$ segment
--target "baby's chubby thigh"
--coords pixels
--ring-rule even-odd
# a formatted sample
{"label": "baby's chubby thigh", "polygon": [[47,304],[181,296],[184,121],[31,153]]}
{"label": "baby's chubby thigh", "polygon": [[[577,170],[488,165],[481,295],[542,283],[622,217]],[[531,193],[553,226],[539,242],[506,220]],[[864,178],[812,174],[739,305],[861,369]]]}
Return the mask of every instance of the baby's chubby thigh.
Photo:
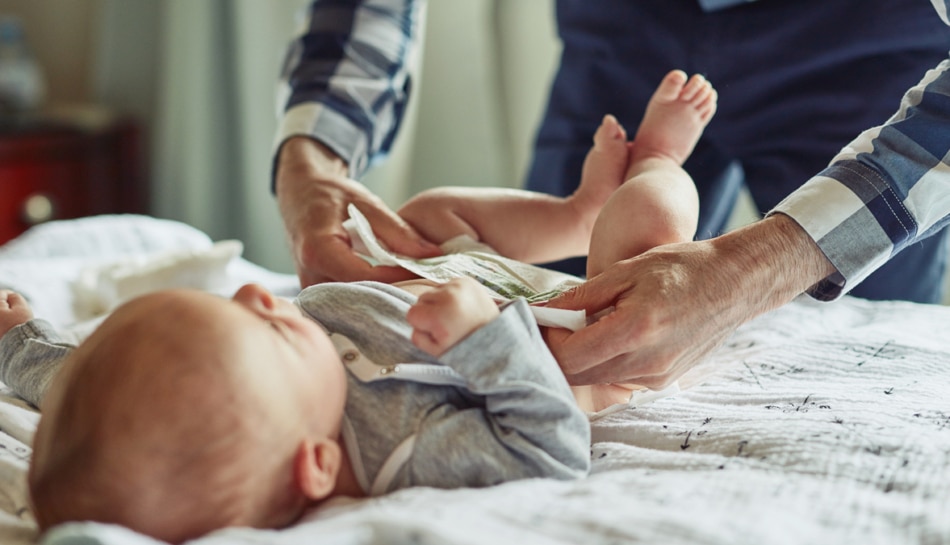
{"label": "baby's chubby thigh", "polygon": [[602,384],[571,386],[572,392],[579,407],[586,412],[592,413],[597,412],[617,404],[627,404],[631,398],[633,392],[642,388],[642,386],[628,383],[614,383],[612,384]]}

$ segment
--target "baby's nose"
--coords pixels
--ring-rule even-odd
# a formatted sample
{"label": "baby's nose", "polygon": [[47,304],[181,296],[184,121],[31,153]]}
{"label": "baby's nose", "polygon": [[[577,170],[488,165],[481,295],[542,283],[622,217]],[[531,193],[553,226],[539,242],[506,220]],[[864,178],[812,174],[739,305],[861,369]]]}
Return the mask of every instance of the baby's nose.
{"label": "baby's nose", "polygon": [[270,292],[263,287],[257,284],[247,284],[238,289],[233,298],[234,301],[251,309],[271,311],[275,309],[275,298]]}

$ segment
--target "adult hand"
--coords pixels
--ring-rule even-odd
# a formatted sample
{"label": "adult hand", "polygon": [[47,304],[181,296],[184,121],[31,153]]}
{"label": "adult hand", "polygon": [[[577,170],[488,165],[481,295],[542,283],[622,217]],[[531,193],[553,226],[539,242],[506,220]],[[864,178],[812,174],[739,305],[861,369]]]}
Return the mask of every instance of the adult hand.
{"label": "adult hand", "polygon": [[412,257],[429,257],[442,254],[438,247],[422,238],[415,230],[388,208],[386,204],[359,182],[349,179],[345,162],[322,144],[307,137],[293,137],[283,144],[278,161],[276,180],[276,189],[278,204],[291,244],[298,276],[303,286],[330,281],[372,280],[389,283],[414,277],[412,273],[397,267],[374,267],[353,253],[349,236],[341,224],[348,218],[347,205],[354,204],[369,221],[376,236],[394,252]]}
{"label": "adult hand", "polygon": [[552,308],[586,309],[589,316],[608,311],[599,321],[574,333],[552,329],[547,332],[547,343],[572,384],[631,382],[657,389],[667,386],[698,363],[732,334],[741,324],[762,313],[780,306],[833,272],[834,268],[804,231],[791,218],[779,214],[712,240],[662,246],[611,266],[601,274],[549,303]]}

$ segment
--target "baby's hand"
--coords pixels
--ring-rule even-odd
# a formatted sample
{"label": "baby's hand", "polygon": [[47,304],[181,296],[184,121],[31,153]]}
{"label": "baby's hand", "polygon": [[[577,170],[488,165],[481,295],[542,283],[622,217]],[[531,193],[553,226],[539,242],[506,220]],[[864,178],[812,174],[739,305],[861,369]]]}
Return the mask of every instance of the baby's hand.
{"label": "baby's hand", "polygon": [[34,317],[29,305],[23,297],[17,293],[9,290],[0,290],[0,338],[15,326],[25,323]]}
{"label": "baby's hand", "polygon": [[454,279],[438,286],[420,296],[416,304],[411,307],[407,315],[407,320],[413,328],[412,341],[418,347],[433,355],[438,356],[481,326],[491,321],[499,315],[498,307],[481,285],[471,278],[464,277]]}

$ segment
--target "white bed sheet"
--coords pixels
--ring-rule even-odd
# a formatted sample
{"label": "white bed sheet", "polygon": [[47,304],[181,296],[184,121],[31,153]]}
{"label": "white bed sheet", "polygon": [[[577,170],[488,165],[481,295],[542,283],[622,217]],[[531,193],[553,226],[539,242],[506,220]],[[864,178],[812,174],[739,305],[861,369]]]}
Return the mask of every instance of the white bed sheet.
{"label": "white bed sheet", "polygon": [[[453,544],[516,543],[520,545],[559,543],[779,544],[794,543],[950,544],[950,307],[844,299],[828,305],[802,299],[746,325],[710,359],[708,366],[720,370],[703,384],[642,406],[611,414],[593,423],[592,476],[577,483],[530,479],[481,490],[409,489],[375,499],[337,502],[313,511],[293,527],[277,531],[227,529],[195,541],[202,545],[246,544],[369,544],[386,543]],[[76,316],[70,287],[82,267],[124,256],[177,249],[203,250],[212,244],[205,235],[181,224],[135,216],[111,216],[46,225],[0,249],[0,284],[23,290],[32,300],[37,313],[67,327]],[[0,401],[0,544],[31,544],[38,540],[26,498],[25,479],[31,435],[39,415],[7,393]],[[114,526],[73,523],[45,536],[45,543],[142,544],[155,542]],[[294,279],[237,259],[228,270],[228,280],[217,288],[224,293],[247,281],[257,281],[288,295],[297,288]]]}

